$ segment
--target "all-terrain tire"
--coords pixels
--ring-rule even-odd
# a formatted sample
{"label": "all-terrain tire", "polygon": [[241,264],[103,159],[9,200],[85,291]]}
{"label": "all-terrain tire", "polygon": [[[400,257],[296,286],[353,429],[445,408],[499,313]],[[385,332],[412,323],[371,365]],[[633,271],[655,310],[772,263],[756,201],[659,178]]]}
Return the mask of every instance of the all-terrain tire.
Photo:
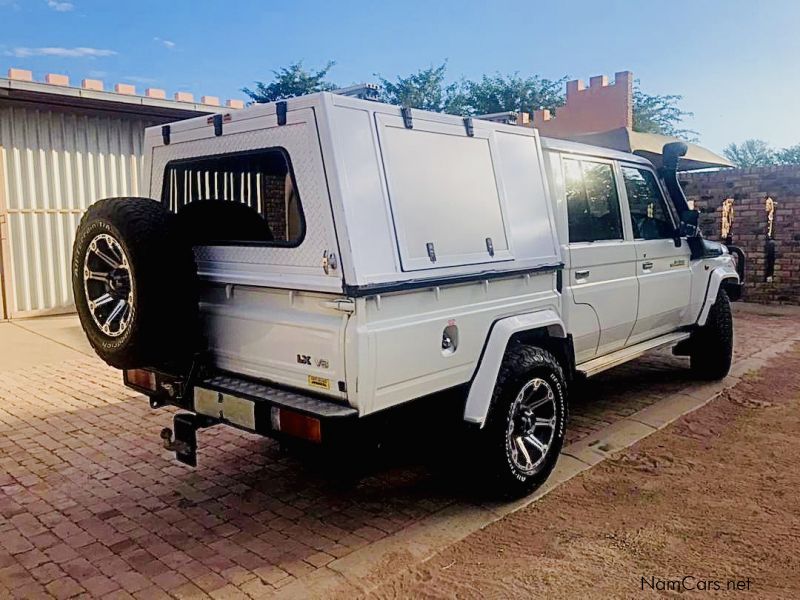
{"label": "all-terrain tire", "polygon": [[[150,199],[125,197],[104,199],[90,206],[80,222],[73,247],[72,268],[72,283],[78,316],[91,345],[102,359],[115,368],[159,367],[170,370],[184,368],[196,350],[199,337],[197,271],[190,245],[178,234],[174,215],[160,203]],[[117,305],[122,306],[122,318],[109,319],[110,313]]]}
{"label": "all-terrain tire", "polygon": [[728,373],[731,367],[733,352],[733,322],[730,301],[724,289],[720,288],[715,301],[710,310],[706,323],[695,331],[690,339],[690,367],[696,378],[709,380],[716,380],[724,378]]}
{"label": "all-terrain tire", "polygon": [[[543,484],[556,464],[564,439],[568,414],[567,385],[561,365],[551,353],[538,347],[522,344],[516,344],[507,351],[500,369],[491,401],[486,423],[479,433],[477,461],[480,467],[481,480],[490,495],[503,498],[512,498],[524,496]],[[516,426],[515,422],[518,416],[514,409],[523,391],[530,388],[534,381],[544,382],[552,395],[552,417],[553,425],[551,441],[534,468],[525,473],[516,464],[514,454],[520,451],[513,448],[514,442],[509,439],[510,433]],[[539,456],[529,456],[532,463]]]}

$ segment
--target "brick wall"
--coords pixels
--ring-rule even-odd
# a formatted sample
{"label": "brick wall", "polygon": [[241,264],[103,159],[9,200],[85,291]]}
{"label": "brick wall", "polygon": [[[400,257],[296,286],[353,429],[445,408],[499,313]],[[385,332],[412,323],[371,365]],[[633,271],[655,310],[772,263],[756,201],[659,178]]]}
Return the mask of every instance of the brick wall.
{"label": "brick wall", "polygon": [[264,213],[271,230],[273,237],[276,241],[287,241],[287,227],[285,191],[285,175],[272,175],[266,174],[263,179],[265,192]]}
{"label": "brick wall", "polygon": [[[744,298],[749,301],[788,304],[800,304],[800,166],[779,166],[727,170],[705,173],[686,173],[679,175],[687,196],[701,212],[701,226],[706,237],[715,240],[721,240],[722,204],[725,199],[733,198],[734,217],[731,232],[732,243],[742,248],[747,255],[748,268]],[[772,198],[776,204],[773,229],[776,252],[774,275],[771,282],[766,281],[765,267],[766,261],[765,245],[767,241],[768,214],[765,208],[766,197]]]}

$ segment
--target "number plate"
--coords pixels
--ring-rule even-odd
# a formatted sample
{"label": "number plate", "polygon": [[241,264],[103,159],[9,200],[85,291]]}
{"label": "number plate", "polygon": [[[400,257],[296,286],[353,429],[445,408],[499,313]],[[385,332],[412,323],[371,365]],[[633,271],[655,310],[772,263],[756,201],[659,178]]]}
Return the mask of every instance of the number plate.
{"label": "number plate", "polygon": [[194,387],[194,407],[196,412],[210,417],[217,418],[250,430],[255,430],[255,406],[253,401],[208,389]]}

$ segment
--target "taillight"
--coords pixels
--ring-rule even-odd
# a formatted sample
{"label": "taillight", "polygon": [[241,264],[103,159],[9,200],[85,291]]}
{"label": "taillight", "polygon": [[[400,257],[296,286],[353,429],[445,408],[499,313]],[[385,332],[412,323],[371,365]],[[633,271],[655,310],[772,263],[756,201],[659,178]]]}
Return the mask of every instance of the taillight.
{"label": "taillight", "polygon": [[154,372],[143,369],[129,369],[124,371],[124,380],[125,384],[137,388],[150,391],[155,392],[157,388],[156,380],[156,376]]}
{"label": "taillight", "polygon": [[295,412],[277,407],[271,407],[271,423],[274,430],[279,431],[288,435],[308,440],[317,443],[321,442],[321,424],[319,419]]}

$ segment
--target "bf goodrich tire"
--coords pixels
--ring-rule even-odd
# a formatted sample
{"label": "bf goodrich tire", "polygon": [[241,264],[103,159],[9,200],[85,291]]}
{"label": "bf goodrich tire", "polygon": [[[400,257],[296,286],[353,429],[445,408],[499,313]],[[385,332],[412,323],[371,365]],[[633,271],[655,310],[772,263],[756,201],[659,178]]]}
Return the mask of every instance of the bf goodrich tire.
{"label": "bf goodrich tire", "polygon": [[508,498],[524,496],[544,483],[557,462],[564,439],[568,412],[566,383],[561,366],[552,354],[538,347],[519,344],[508,351],[499,372],[485,425],[480,431],[477,458],[482,482],[491,495]]}
{"label": "bf goodrich tire", "polygon": [[158,367],[166,369],[185,366],[196,348],[198,336],[197,274],[191,248],[177,233],[174,216],[159,202],[142,198],[109,198],[91,205],[81,220],[73,247],[72,281],[77,313],[90,343],[100,357],[110,365],[119,368]]}
{"label": "bf goodrich tire", "polygon": [[690,340],[690,360],[691,370],[697,378],[709,380],[722,379],[727,375],[731,367],[733,351],[733,322],[730,301],[724,289],[720,288],[715,302],[712,306],[705,324],[694,332]]}

